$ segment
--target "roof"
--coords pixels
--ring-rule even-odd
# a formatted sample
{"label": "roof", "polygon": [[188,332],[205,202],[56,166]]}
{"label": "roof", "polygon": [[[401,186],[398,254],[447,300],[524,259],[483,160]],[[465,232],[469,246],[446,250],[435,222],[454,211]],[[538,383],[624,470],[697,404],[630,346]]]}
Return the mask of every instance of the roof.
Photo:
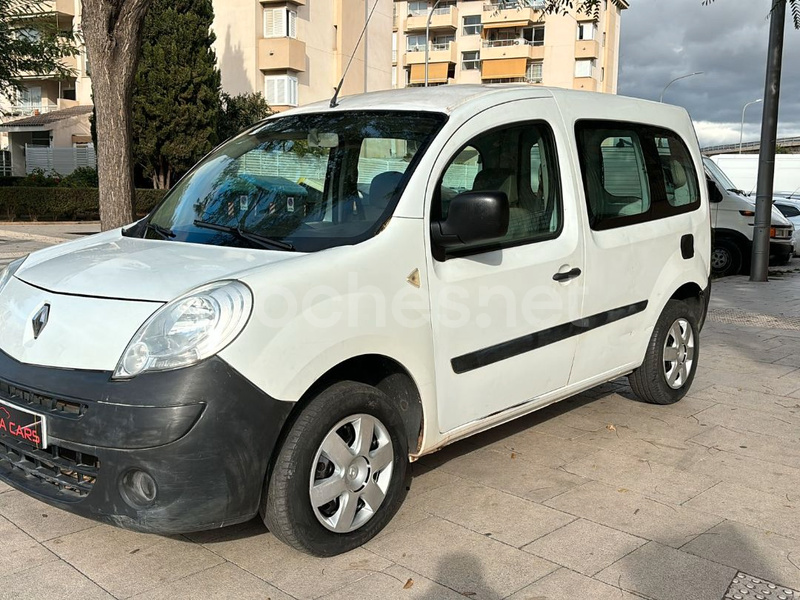
{"label": "roof", "polygon": [[459,112],[471,113],[508,102],[524,99],[553,98],[562,106],[584,106],[588,102],[600,112],[604,110],[619,114],[629,114],[644,110],[651,116],[655,114],[665,115],[680,112],[685,114],[685,110],[676,106],[611,94],[525,84],[492,84],[484,85],[462,84],[450,84],[441,86],[401,88],[342,97],[335,108],[331,109],[329,100],[318,102],[273,115],[269,120],[289,115],[357,110],[383,110],[440,112],[449,115]]}
{"label": "roof", "polygon": [[[409,110],[451,113],[460,106],[472,100],[517,89],[530,98],[553,96],[551,90],[545,87],[528,85],[500,84],[492,85],[452,84],[439,86],[421,87],[412,87],[340,97],[335,110]],[[330,110],[330,99],[306,105],[302,107],[281,113],[282,115],[325,111]]]}
{"label": "roof", "polygon": [[81,105],[44,113],[11,121],[0,125],[0,131],[16,130],[18,128],[41,128],[66,119],[88,115],[93,112],[93,106]]}

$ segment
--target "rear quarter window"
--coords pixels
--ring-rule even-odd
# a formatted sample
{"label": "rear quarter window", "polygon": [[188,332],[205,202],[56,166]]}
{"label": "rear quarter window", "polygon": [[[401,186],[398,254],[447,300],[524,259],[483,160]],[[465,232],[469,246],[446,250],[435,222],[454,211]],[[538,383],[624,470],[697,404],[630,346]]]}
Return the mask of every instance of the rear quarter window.
{"label": "rear quarter window", "polygon": [[586,120],[577,123],[576,133],[585,194],[591,227],[596,230],[616,228],[673,216],[694,210],[700,206],[700,195],[697,175],[688,147],[676,133],[662,128],[632,123]]}

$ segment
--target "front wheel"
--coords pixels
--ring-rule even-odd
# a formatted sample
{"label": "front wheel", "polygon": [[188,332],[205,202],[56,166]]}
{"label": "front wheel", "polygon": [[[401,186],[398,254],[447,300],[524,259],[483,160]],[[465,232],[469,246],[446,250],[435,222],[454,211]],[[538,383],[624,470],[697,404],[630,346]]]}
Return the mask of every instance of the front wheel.
{"label": "front wheel", "polygon": [[743,260],[742,252],[738,244],[729,239],[722,238],[717,240],[712,249],[711,260],[711,271],[713,275],[720,277],[739,274],[742,268]]}
{"label": "front wheel", "polygon": [[359,547],[376,535],[394,515],[405,497],[408,456],[406,437],[401,417],[389,398],[381,391],[361,383],[347,381],[337,383],[323,391],[307,405],[294,422],[278,454],[266,491],[266,499],[261,512],[268,529],[281,540],[299,550],[317,556],[333,556]]}
{"label": "front wheel", "polygon": [[642,365],[629,376],[629,382],[634,393],[643,401],[656,404],[671,404],[680,400],[688,391],[694,378],[699,354],[699,340],[696,316],[690,306],[684,302],[676,300],[670,300],[657,321]]}

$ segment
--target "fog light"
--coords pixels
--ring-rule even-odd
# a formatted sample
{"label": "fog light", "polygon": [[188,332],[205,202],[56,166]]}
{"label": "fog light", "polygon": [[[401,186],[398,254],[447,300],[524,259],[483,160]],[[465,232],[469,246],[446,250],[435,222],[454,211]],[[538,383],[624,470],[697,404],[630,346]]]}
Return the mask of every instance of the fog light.
{"label": "fog light", "polygon": [[157,495],[157,486],[155,480],[146,472],[138,470],[133,470],[127,472],[121,479],[120,486],[123,497],[133,508],[145,508],[153,504]]}

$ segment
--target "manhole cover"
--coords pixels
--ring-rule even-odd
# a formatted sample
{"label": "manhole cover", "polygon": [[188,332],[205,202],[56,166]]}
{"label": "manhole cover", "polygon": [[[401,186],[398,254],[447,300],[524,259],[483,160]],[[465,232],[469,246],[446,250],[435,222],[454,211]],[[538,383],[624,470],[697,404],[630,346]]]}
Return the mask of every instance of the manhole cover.
{"label": "manhole cover", "polygon": [[800,317],[790,316],[785,316],[767,315],[739,309],[727,308],[714,308],[708,310],[707,320],[711,322],[740,325],[754,327],[778,329],[791,330],[800,330]]}
{"label": "manhole cover", "polygon": [[795,600],[800,599],[800,591],[789,588],[766,581],[740,572],[733,580],[731,585],[722,600]]}

